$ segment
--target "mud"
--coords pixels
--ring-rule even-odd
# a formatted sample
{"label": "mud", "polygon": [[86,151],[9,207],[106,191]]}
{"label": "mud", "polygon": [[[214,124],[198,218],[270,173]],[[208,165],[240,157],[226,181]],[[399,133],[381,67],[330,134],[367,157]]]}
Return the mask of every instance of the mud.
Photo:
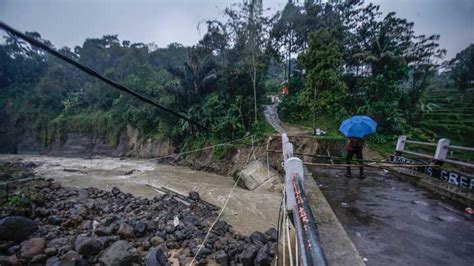
{"label": "mud", "polygon": [[[148,184],[166,187],[187,195],[189,191],[198,191],[202,199],[218,206],[222,206],[234,184],[232,177],[219,175],[207,172],[191,170],[187,167],[158,164],[152,161],[103,157],[90,159],[27,155],[0,155],[0,160],[7,161],[13,161],[21,159],[32,162],[37,165],[33,170],[39,175],[57,180],[64,186],[79,187],[96,187],[102,189],[110,189],[114,186],[127,193],[131,193],[135,196],[142,196],[150,198],[160,194],[145,185]],[[237,187],[233,193],[222,218],[233,226],[236,231],[243,234],[249,234],[256,230],[264,232],[272,227],[276,227],[281,196],[280,192],[269,192],[265,191],[253,192]]]}
{"label": "mud", "polygon": [[[465,206],[459,206],[411,184],[401,181],[391,173],[370,169],[366,171],[367,178],[363,180],[357,178],[347,179],[342,170],[312,169],[310,170],[337,216],[362,256],[367,259],[367,265],[473,265],[472,251],[474,250],[474,223],[465,219],[462,211]],[[354,176],[358,176],[358,171],[354,169]]]}

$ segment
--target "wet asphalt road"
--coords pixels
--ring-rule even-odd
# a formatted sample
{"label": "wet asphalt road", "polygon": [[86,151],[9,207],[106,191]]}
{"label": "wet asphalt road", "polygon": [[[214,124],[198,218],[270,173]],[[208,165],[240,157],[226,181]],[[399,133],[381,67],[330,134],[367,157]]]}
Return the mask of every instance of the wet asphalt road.
{"label": "wet asphalt road", "polygon": [[[460,206],[450,203],[423,189],[398,179],[393,173],[377,170],[366,170],[367,179],[362,180],[356,177],[349,179],[345,177],[343,170],[310,169],[314,177],[343,226],[359,251],[362,257],[367,258],[367,265],[474,265],[474,217],[470,220],[465,220],[462,209],[466,206]],[[353,171],[353,175],[358,177],[358,171]]]}

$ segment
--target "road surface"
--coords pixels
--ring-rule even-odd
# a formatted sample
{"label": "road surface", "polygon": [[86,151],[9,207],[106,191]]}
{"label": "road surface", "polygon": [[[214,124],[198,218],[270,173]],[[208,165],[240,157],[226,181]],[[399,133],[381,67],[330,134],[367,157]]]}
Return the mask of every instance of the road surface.
{"label": "road surface", "polygon": [[[470,266],[474,265],[474,219],[466,220],[463,215],[464,206],[448,201],[432,193],[401,180],[396,175],[384,170],[366,169],[366,179],[350,178],[344,177],[344,169],[313,168],[309,169],[337,217],[360,253],[366,260],[366,265],[445,265]],[[268,106],[265,112],[267,120],[280,134],[285,132],[276,112],[277,106]],[[355,177],[358,173],[358,169],[353,169]]]}
{"label": "road surface", "polygon": [[363,180],[356,178],[346,179],[343,170],[319,169],[310,169],[336,215],[362,256],[367,258],[367,265],[474,265],[474,220],[466,220],[463,215],[463,206],[450,203],[423,189],[402,181],[395,175],[388,172],[368,170],[366,174],[367,178]]}

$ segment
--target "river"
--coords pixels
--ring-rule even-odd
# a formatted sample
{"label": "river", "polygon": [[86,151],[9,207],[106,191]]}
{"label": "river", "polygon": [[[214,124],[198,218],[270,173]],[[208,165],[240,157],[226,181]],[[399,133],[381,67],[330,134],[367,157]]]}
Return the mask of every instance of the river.
{"label": "river", "polygon": [[[0,155],[0,159],[5,161],[20,160],[31,161],[38,165],[34,170],[38,175],[48,178],[53,178],[58,181],[64,186],[79,187],[95,187],[109,190],[115,186],[127,193],[148,198],[152,198],[161,194],[146,185],[148,183],[153,185],[172,189],[186,195],[191,191],[198,191],[202,199],[220,207],[223,205],[234,184],[232,177],[219,175],[202,171],[196,171],[186,167],[160,164],[147,160],[100,157],[90,159],[62,157],[56,157],[33,155]],[[249,234],[255,231],[264,232],[272,227],[276,228],[281,194],[277,192],[260,191],[254,192],[236,187],[223,214],[222,218],[233,226],[234,230],[243,234]]]}

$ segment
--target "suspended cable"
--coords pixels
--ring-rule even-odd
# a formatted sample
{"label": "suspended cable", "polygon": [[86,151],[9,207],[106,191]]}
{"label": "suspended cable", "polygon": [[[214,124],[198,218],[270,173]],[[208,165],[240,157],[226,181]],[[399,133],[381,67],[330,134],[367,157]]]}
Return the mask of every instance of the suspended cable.
{"label": "suspended cable", "polygon": [[[194,256],[189,265],[193,265],[194,262],[198,256],[201,250],[204,246],[209,236],[212,231],[214,226],[219,220],[227,206],[227,205],[243,174],[243,172],[242,171],[239,175],[227,197],[222,207],[215,220],[210,226],[203,240]],[[253,155],[255,158],[254,151],[254,138],[252,135],[252,147],[244,165],[248,165],[247,164],[249,160]]]}
{"label": "suspended cable", "polygon": [[152,105],[158,108],[175,116],[185,120],[202,129],[206,129],[207,128],[197,122],[162,105],[147,97],[124,86],[110,79],[105,77],[94,70],[64,55],[50,47],[40,41],[28,36],[6,24],[0,20],[0,28],[24,40],[33,46],[37,47],[66,62],[76,67],[82,71],[104,82],[121,91],[129,94],[144,102]]}
{"label": "suspended cable", "polygon": [[338,164],[318,163],[306,162],[302,161],[304,165],[316,166],[333,168],[342,167],[362,167],[360,166],[369,167],[376,167],[374,168],[383,167],[392,167],[399,168],[403,167],[407,168],[420,167],[427,167],[438,168],[440,167],[436,165],[418,164],[408,164],[388,163],[381,163],[375,164],[377,163],[371,164],[350,164],[344,163]]}

